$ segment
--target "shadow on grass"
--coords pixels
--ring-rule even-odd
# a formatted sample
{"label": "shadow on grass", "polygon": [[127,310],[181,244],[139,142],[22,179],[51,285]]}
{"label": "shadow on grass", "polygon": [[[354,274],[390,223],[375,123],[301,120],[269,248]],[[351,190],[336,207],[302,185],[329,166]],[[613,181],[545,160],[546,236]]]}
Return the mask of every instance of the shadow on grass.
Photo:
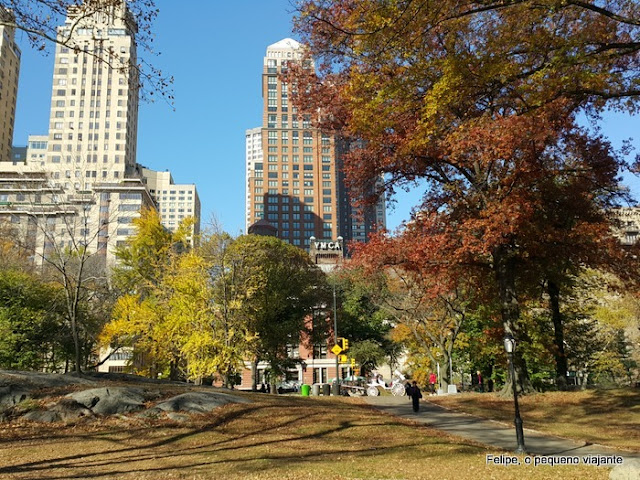
{"label": "shadow on grass", "polygon": [[[416,434],[402,436],[403,441],[357,443],[347,442],[348,446],[339,445],[352,437],[357,440],[362,428],[382,429],[407,425],[394,419],[371,414],[366,407],[347,406],[344,413],[351,417],[331,424],[321,423],[323,416],[329,414],[331,408],[309,409],[307,405],[288,402],[290,406],[270,405],[236,405],[209,416],[196,428],[162,426],[162,430],[177,431],[165,438],[155,439],[153,428],[143,427],[105,432],[65,435],[44,435],[40,440],[56,444],[63,439],[86,445],[98,441],[107,441],[115,444],[136,443],[112,450],[106,450],[98,445],[90,445],[96,450],[74,454],[53,453],[49,459],[23,462],[15,465],[0,468],[0,475],[15,475],[19,477],[38,479],[116,477],[128,474],[150,474],[180,469],[195,469],[225,465],[236,473],[254,472],[258,464],[263,468],[285,468],[290,465],[327,461],[337,455],[349,455],[365,461],[372,457],[379,458],[422,448],[427,444],[448,446],[422,455],[430,456],[451,455],[457,453],[473,454],[481,451],[476,445],[452,445],[443,439],[439,441]],[[306,434],[299,431],[303,428],[315,430]],[[260,422],[261,418],[269,420]]]}

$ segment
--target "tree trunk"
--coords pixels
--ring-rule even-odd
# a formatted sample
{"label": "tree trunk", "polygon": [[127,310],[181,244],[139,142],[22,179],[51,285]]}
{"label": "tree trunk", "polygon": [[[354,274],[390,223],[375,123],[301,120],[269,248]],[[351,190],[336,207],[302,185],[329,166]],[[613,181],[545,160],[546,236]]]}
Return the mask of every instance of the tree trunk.
{"label": "tree trunk", "polygon": [[554,327],[554,345],[555,343],[554,355],[556,366],[556,383],[559,389],[565,390],[567,385],[566,381],[568,368],[566,355],[564,348],[564,327],[563,318],[560,310],[559,301],[560,293],[559,288],[555,282],[548,279],[547,288],[552,319]]}
{"label": "tree trunk", "polygon": [[72,336],[74,345],[75,363],[75,372],[80,375],[81,372],[81,355],[79,337],[78,333],[76,316],[76,312],[71,312],[71,322]]}
{"label": "tree trunk", "polygon": [[[494,270],[498,286],[501,309],[501,314],[505,336],[510,335],[517,341],[519,340],[518,329],[518,322],[520,313],[519,304],[516,293],[516,264],[511,246],[500,246],[494,252]],[[506,383],[500,395],[513,395],[514,384],[519,393],[530,393],[534,391],[528,376],[526,364],[516,344],[516,348],[514,352],[514,369],[515,379],[508,373]]]}
{"label": "tree trunk", "polygon": [[170,363],[170,375],[169,373],[170,380],[175,381],[179,380],[179,373],[178,364],[179,360],[174,356]]}
{"label": "tree trunk", "polygon": [[252,387],[252,391],[255,392],[258,390],[257,387],[257,379],[258,361],[259,360],[255,359],[251,362],[251,369]]}

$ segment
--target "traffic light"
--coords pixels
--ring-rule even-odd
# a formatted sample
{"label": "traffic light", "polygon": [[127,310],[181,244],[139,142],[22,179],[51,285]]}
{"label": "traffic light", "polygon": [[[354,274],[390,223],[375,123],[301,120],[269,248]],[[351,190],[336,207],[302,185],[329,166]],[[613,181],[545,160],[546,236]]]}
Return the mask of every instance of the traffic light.
{"label": "traffic light", "polygon": [[346,350],[348,350],[349,346],[349,340],[346,338],[342,338],[342,347],[343,351]]}

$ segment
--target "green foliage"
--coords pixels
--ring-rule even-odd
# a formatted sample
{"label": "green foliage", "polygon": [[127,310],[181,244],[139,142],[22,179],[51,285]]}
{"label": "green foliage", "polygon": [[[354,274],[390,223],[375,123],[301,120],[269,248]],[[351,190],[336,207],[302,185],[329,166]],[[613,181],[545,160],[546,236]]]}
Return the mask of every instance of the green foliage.
{"label": "green foliage", "polygon": [[133,348],[137,358],[145,358],[147,362],[135,367],[138,372],[153,375],[169,370],[172,377],[176,377],[179,371],[190,380],[199,381],[206,377],[219,376],[227,386],[232,384],[247,357],[268,361],[273,372],[280,374],[294,363],[287,355],[287,346],[298,342],[305,327],[305,318],[322,298],[323,276],[302,250],[270,237],[244,236],[234,240],[228,234],[217,232],[204,236],[201,247],[194,251],[185,251],[183,240],[187,229],[184,224],[175,235],[163,229],[156,212],[145,212],[137,222],[138,231],[119,252],[122,266],[116,271],[115,280],[126,293],[117,302],[112,321],[104,329],[101,340],[104,345],[126,345]]}
{"label": "green foliage", "polygon": [[364,372],[370,372],[385,361],[387,355],[384,349],[376,342],[372,340],[363,340],[358,342],[354,342],[350,347],[349,352],[349,356],[355,358],[356,362],[360,365],[361,371],[361,375],[364,375]]}
{"label": "green foliage", "polygon": [[62,361],[71,354],[64,324],[64,307],[60,290],[54,286],[46,284],[34,276],[21,272],[0,269],[0,368],[30,370],[55,369],[57,360]]}
{"label": "green foliage", "polygon": [[229,249],[229,272],[234,274],[225,278],[233,284],[235,302],[234,306],[235,314],[244,320],[247,331],[255,337],[255,341],[251,342],[249,350],[253,359],[268,362],[274,375],[280,376],[297,361],[289,357],[287,347],[301,342],[301,332],[312,326],[307,324],[307,318],[313,316],[315,308],[323,304],[328,304],[329,297],[324,275],[311,261],[307,253],[274,237],[245,235],[238,238]]}

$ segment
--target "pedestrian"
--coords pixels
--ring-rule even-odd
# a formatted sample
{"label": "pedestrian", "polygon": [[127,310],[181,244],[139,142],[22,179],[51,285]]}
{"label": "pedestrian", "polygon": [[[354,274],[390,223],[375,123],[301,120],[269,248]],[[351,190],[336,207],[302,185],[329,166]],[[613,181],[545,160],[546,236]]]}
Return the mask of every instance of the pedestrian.
{"label": "pedestrian", "polygon": [[409,381],[408,380],[405,384],[405,392],[406,396],[411,396],[411,382]]}
{"label": "pedestrian", "polygon": [[482,376],[480,371],[478,369],[477,374],[477,379],[479,390],[480,392],[484,392],[484,386]]}
{"label": "pedestrian", "polygon": [[431,395],[435,395],[435,386],[437,382],[437,377],[435,373],[433,372],[431,372],[429,376],[429,383],[430,385]]}
{"label": "pedestrian", "polygon": [[412,399],[413,411],[417,413],[419,410],[419,401],[422,397],[422,395],[419,387],[418,386],[416,381],[413,381],[411,386],[410,393]]}

